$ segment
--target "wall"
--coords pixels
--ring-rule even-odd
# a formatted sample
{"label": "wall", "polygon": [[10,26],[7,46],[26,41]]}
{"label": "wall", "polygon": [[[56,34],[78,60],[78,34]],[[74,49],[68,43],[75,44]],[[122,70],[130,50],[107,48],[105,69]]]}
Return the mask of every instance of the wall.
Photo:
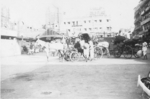
{"label": "wall", "polygon": [[17,55],[21,55],[21,49],[16,39],[11,40],[7,39],[1,39],[0,42],[1,42],[1,46],[0,51],[1,49],[0,53],[1,51],[0,55],[1,57],[12,56]]}

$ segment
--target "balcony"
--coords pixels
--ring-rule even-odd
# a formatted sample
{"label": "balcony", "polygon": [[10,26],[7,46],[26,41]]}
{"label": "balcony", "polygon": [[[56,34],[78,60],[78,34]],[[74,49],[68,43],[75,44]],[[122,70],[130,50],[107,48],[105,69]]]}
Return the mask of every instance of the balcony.
{"label": "balcony", "polygon": [[137,27],[134,28],[135,31],[141,28],[141,26],[139,26]]}
{"label": "balcony", "polygon": [[149,12],[150,11],[150,7],[148,6],[143,12],[142,10],[141,16],[143,16]]}
{"label": "balcony", "polygon": [[150,21],[150,17],[141,22],[141,25],[143,25],[149,22]]}
{"label": "balcony", "polygon": [[145,10],[146,12],[150,10],[150,7],[147,7]]}
{"label": "balcony", "polygon": [[141,16],[143,16],[145,12],[146,11],[142,11],[141,14]]}
{"label": "balcony", "polygon": [[139,17],[135,19],[134,24],[136,24],[142,20],[142,19],[143,18]]}

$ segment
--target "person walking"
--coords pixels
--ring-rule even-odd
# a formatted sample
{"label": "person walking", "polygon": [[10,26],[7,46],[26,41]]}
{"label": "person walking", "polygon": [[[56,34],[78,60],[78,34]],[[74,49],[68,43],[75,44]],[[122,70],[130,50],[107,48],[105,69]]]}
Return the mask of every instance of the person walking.
{"label": "person walking", "polygon": [[33,55],[34,51],[34,46],[32,42],[31,41],[30,48],[30,54]]}
{"label": "person walking", "polygon": [[47,59],[48,62],[49,58],[50,48],[50,46],[49,42],[46,42],[45,46],[45,50]]}
{"label": "person walking", "polygon": [[143,59],[148,59],[147,56],[147,51],[148,47],[147,42],[144,42],[142,45],[143,57]]}
{"label": "person walking", "polygon": [[91,39],[89,42],[89,48],[90,58],[91,62],[94,58],[94,48],[93,41]]}
{"label": "person walking", "polygon": [[82,39],[83,49],[85,51],[83,51],[86,62],[89,60],[89,56],[90,52],[89,50],[90,46],[89,48],[89,43],[83,40]]}
{"label": "person walking", "polygon": [[90,47],[89,44],[90,38],[88,34],[82,34],[81,38],[81,42],[80,43],[82,47],[84,55],[86,62],[89,60],[90,51]]}

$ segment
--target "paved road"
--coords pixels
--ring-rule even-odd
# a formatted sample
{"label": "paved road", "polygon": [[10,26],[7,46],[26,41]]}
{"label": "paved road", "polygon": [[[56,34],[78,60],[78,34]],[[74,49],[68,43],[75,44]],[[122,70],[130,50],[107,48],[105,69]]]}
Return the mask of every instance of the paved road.
{"label": "paved road", "polygon": [[2,58],[2,79],[1,83],[2,87],[2,98],[5,99],[12,99],[12,98],[16,99],[20,98],[39,99],[50,99],[48,98],[55,99],[96,99],[141,99],[141,89],[136,87],[137,81],[137,77],[139,73],[143,77],[147,75],[148,71],[150,71],[150,62],[148,59],[147,61],[139,59],[133,59],[127,60],[122,58],[118,59],[110,58],[106,58],[95,60],[91,62],[87,62],[82,61],[78,62],[59,62],[56,57],[49,60],[49,62],[46,61],[46,57],[42,53],[32,56],[18,56],[12,57]]}

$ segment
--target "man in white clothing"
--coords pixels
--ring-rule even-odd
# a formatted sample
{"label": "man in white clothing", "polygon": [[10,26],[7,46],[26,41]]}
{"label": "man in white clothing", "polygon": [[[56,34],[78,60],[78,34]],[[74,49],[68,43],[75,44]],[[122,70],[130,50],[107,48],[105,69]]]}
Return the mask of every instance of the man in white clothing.
{"label": "man in white clothing", "polygon": [[48,42],[46,42],[45,46],[45,50],[47,58],[47,62],[49,58],[50,49],[50,46]]}

